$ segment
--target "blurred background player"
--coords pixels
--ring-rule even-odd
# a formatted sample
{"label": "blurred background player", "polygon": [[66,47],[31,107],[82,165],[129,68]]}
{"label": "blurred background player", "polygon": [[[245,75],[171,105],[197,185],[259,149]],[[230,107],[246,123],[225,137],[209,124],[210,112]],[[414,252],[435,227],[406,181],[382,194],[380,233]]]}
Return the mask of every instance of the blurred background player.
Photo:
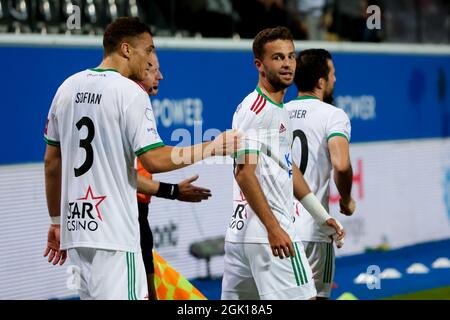
{"label": "blurred background player", "polygon": [[[148,289],[149,293],[149,300],[157,300],[157,297],[154,280],[154,275],[155,271],[152,250],[153,252],[153,236],[148,219],[149,207],[150,199],[152,195],[163,198],[170,199],[175,199],[188,202],[198,202],[208,199],[211,195],[210,190],[192,185],[192,183],[198,179],[198,175],[192,177],[183,181],[178,184],[171,184],[152,180],[152,176],[142,165],[141,161],[137,158],[137,166],[138,178],[141,182],[141,186],[146,186],[140,190],[138,183],[138,191],[143,191],[137,193],[139,215],[140,235],[143,260],[147,276]],[[158,93],[159,83],[163,78],[156,53],[152,56],[151,63],[152,65],[143,81],[138,82],[150,96],[154,96]]]}
{"label": "blurred background player", "polygon": [[[351,196],[352,180],[352,170],[349,151],[349,144],[351,128],[349,118],[343,110],[332,106],[334,85],[336,81],[335,72],[331,54],[323,49],[308,49],[300,52],[297,59],[297,66],[294,80],[298,90],[298,97],[285,105],[290,114],[291,122],[293,127],[294,141],[292,152],[294,161],[299,167],[312,191],[320,201],[325,209],[329,211],[329,192],[331,172],[334,168],[334,178],[340,197],[340,212],[346,215],[351,215],[355,209],[355,203]],[[300,212],[296,222],[297,229],[304,246],[306,254],[313,273],[318,298],[329,298],[335,270],[335,262],[334,249],[328,233],[310,215],[305,214],[299,202],[295,201],[296,208]]]}
{"label": "blurred background player", "polygon": [[209,156],[226,154],[235,151],[239,143],[238,133],[227,132],[218,136],[214,141],[183,148],[164,146],[159,136],[148,96],[129,77],[143,81],[150,66],[154,48],[152,34],[149,27],[135,18],[119,18],[108,26],[103,37],[104,57],[98,68],[82,71],[68,78],[58,89],[49,111],[44,137],[47,144],[45,156],[45,183],[48,209],[51,219],[44,256],[49,255],[48,262],[63,265],[70,249],[71,261],[80,269],[80,298],[85,299],[145,299],[148,294],[146,277],[141,253],[137,218],[135,156],[139,157],[147,171],[164,172],[184,167]]}
{"label": "blurred background player", "polygon": [[291,156],[292,132],[288,113],[283,104],[284,92],[293,83],[296,64],[295,49],[291,32],[285,26],[261,30],[255,38],[253,44],[254,60],[259,76],[258,84],[255,90],[246,97],[238,107],[233,118],[233,128],[245,133],[244,143],[236,154],[233,207],[234,212],[226,234],[225,243],[224,273],[222,285],[222,299],[229,300],[254,299],[313,299],[316,295],[311,271],[293,221],[294,216],[293,195],[300,200],[320,222],[332,226],[342,239],[344,233],[312,194],[298,169],[292,162]]}

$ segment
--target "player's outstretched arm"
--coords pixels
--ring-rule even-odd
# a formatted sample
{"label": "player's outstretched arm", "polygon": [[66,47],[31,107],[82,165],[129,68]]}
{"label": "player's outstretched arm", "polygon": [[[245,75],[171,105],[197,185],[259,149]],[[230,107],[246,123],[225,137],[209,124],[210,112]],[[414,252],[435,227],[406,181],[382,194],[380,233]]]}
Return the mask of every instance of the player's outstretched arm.
{"label": "player's outstretched arm", "polygon": [[48,238],[47,245],[44,252],[44,258],[49,255],[48,262],[54,265],[58,264],[63,265],[67,256],[66,250],[60,250],[60,214],[61,192],[61,176],[62,164],[60,147],[56,146],[47,145],[46,149],[44,162],[45,180],[46,197],[48,209],[50,215],[51,223],[48,232]]}
{"label": "player's outstretched arm", "polygon": [[176,199],[180,201],[191,202],[199,202],[203,200],[207,200],[211,195],[211,190],[193,185],[192,183],[197,180],[199,176],[197,175],[182,181],[178,184],[179,190],[179,194]]}
{"label": "player's outstretched arm", "polygon": [[137,192],[168,199],[175,199],[186,202],[200,202],[203,200],[207,200],[211,195],[211,190],[196,186],[191,183],[197,180],[199,176],[197,175],[182,181],[178,184],[173,184],[160,182],[140,175],[138,175],[137,182]]}
{"label": "player's outstretched arm", "polygon": [[137,192],[143,194],[153,196],[155,196],[160,186],[160,182],[144,176],[139,174],[137,176]]}
{"label": "player's outstretched arm", "polygon": [[187,147],[180,147],[164,146],[150,150],[138,156],[146,170],[153,173],[157,173],[171,171],[188,166],[212,156],[220,156],[229,155],[235,152],[239,147],[241,134],[234,130],[229,130],[221,134],[212,141]]}
{"label": "player's outstretched arm", "polygon": [[316,197],[311,191],[302,174],[294,162],[292,166],[293,170],[293,174],[294,196],[300,201],[303,206],[311,215],[317,223],[321,226],[328,226],[332,228],[330,235],[336,234],[336,239],[338,247],[342,246],[342,241],[345,235],[345,232],[340,223],[335,219],[331,217]]}
{"label": "player's outstretched arm", "polygon": [[244,164],[238,164],[236,168],[235,178],[245,197],[253,211],[255,212],[265,227],[268,233],[268,238],[273,254],[281,258],[287,257],[295,255],[293,244],[288,234],[282,229],[274,215],[262,190],[255,174],[257,159],[257,154],[245,154]]}
{"label": "player's outstretched arm", "polygon": [[353,175],[349,151],[349,142],[345,137],[339,136],[334,136],[328,140],[328,146],[332,165],[334,170],[334,180],[340,196],[340,212],[348,216],[352,215],[355,209],[355,202],[351,196],[352,182]]}

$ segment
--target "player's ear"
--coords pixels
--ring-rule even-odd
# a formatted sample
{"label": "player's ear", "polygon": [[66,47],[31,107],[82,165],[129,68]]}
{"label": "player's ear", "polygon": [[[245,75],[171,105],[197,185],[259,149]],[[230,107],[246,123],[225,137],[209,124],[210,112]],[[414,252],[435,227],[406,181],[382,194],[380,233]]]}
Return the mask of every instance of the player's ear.
{"label": "player's ear", "polygon": [[124,42],[120,44],[120,46],[119,50],[121,55],[128,59],[130,56],[130,44],[125,42]]}
{"label": "player's ear", "polygon": [[321,77],[318,81],[317,84],[318,89],[320,90],[324,88],[325,88],[325,79]]}
{"label": "player's ear", "polygon": [[256,67],[259,72],[262,72],[263,70],[263,65],[261,61],[262,60],[260,60],[256,58],[255,57],[254,62]]}

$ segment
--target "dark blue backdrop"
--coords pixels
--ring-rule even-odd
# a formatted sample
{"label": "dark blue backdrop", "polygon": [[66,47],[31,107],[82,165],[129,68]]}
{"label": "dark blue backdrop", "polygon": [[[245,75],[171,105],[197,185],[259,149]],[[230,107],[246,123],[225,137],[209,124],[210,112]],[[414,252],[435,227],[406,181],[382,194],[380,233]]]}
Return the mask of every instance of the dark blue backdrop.
{"label": "dark blue backdrop", "polygon": [[[336,96],[374,96],[376,103],[375,117],[365,120],[358,118],[352,119],[352,142],[443,137],[449,137],[450,109],[450,56],[428,56],[388,54],[335,53],[334,59],[337,70]],[[42,161],[45,147],[42,137],[49,106],[58,86],[70,75],[80,70],[96,66],[101,62],[102,49],[10,47],[0,47],[1,93],[1,126],[3,141],[0,164]],[[161,84],[158,99],[184,99],[188,97],[199,98],[203,104],[203,129],[216,128],[223,130],[231,127],[231,120],[235,108],[246,95],[256,87],[257,75],[250,51],[216,51],[159,49],[160,64],[165,78]],[[161,137],[169,144],[172,131],[176,128],[159,126]],[[296,95],[293,87],[289,89],[286,101]],[[184,126],[192,132],[193,126]]]}

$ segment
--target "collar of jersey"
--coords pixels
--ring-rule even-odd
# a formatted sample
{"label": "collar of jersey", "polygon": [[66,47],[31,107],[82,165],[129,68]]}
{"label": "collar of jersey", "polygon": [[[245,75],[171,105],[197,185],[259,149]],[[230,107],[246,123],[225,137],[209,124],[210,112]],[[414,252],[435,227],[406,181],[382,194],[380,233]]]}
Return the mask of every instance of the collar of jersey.
{"label": "collar of jersey", "polygon": [[280,108],[283,108],[284,106],[284,104],[282,103],[280,104],[273,101],[263,93],[259,87],[257,85],[256,90],[258,93],[259,94],[265,99],[271,103],[275,105]]}
{"label": "collar of jersey", "polygon": [[319,98],[315,96],[307,95],[303,96],[299,96],[294,99],[297,100],[302,100],[311,99],[315,99],[319,100]]}
{"label": "collar of jersey", "polygon": [[110,68],[112,69],[108,69],[94,68],[90,68],[89,70],[97,72],[104,72],[108,71],[117,72],[118,74],[118,70],[114,69]]}

